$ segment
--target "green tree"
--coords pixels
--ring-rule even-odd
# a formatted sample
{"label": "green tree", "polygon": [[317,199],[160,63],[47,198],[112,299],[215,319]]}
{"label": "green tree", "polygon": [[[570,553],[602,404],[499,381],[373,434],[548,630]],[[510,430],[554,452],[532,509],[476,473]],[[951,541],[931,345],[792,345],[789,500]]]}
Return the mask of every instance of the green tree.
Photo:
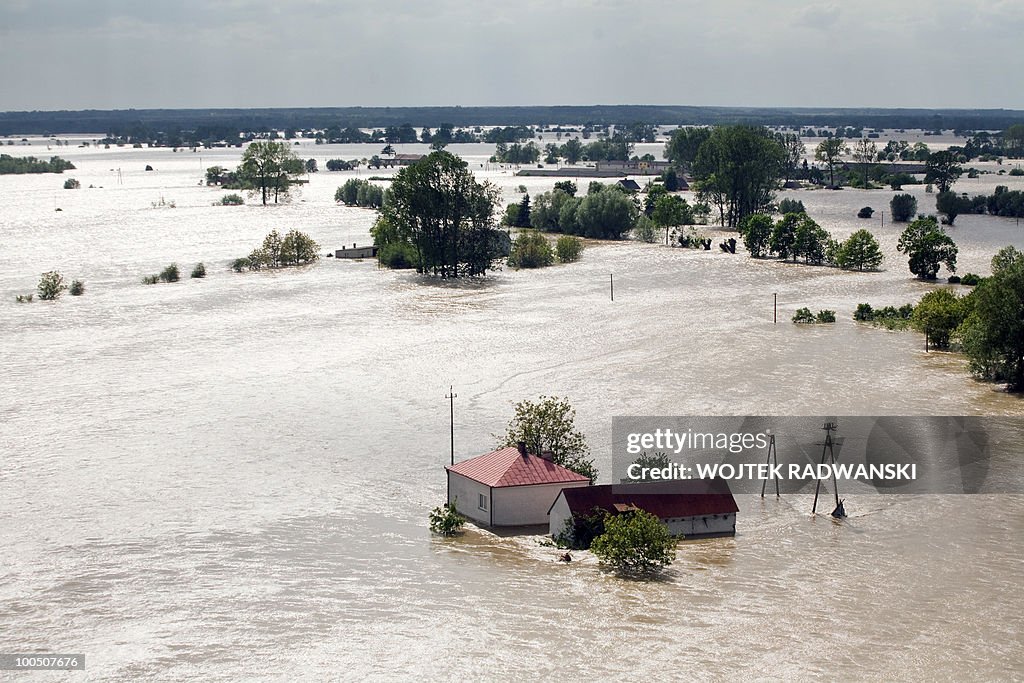
{"label": "green tree", "polygon": [[631,198],[617,188],[610,186],[603,186],[597,191],[589,194],[581,200],[576,211],[574,225],[568,225],[560,213],[560,222],[569,234],[580,234],[585,237],[601,239],[620,239],[630,231],[636,223],[639,211]]}
{"label": "green tree", "polygon": [[671,228],[683,225],[690,225],[694,222],[692,209],[685,200],[677,195],[671,195],[666,193],[656,198],[654,209],[651,214],[651,218],[657,226],[665,231],[665,243],[669,244],[669,232]]}
{"label": "green tree", "polygon": [[770,239],[770,249],[784,260],[791,257],[795,261],[799,254],[796,248],[796,232],[804,214],[787,214],[774,224]]}
{"label": "green tree", "polygon": [[451,504],[447,503],[432,510],[429,516],[429,525],[432,532],[442,536],[453,536],[459,533],[464,525],[466,520],[457,510],[457,497]]}
{"label": "green tree", "polygon": [[862,229],[853,233],[842,243],[837,256],[837,265],[843,268],[861,270],[877,270],[884,259],[878,241],[869,231]]}
{"label": "green tree", "polygon": [[304,173],[304,166],[302,160],[295,156],[286,143],[269,141],[256,141],[249,144],[244,153],[237,174],[240,180],[252,189],[253,194],[261,197],[263,205],[267,204],[268,198],[272,197],[275,203],[288,198],[290,189],[295,180]]}
{"label": "green tree", "polygon": [[912,195],[908,193],[894,195],[890,202],[890,209],[893,222],[906,222],[913,218],[917,210],[917,199]]}
{"label": "green tree", "polygon": [[514,446],[521,442],[525,443],[528,451],[535,454],[551,453],[553,462],[590,478],[592,482],[596,480],[598,472],[589,456],[589,449],[584,436],[575,426],[575,411],[566,398],[540,396],[536,402],[527,400],[514,404],[515,413],[507,428],[506,434],[500,446]]}
{"label": "green tree", "polygon": [[531,211],[530,206],[530,197],[528,193],[523,195],[523,197],[517,207],[516,217],[514,225],[517,227],[530,227],[530,215]]}
{"label": "green tree", "polygon": [[634,238],[645,243],[655,243],[658,239],[658,230],[652,219],[641,213],[638,218],[637,222],[632,233]]}
{"label": "green tree", "polygon": [[824,139],[815,149],[815,160],[826,164],[829,173],[830,187],[835,187],[834,169],[836,164],[841,156],[848,151],[842,138],[835,136]]}
{"label": "green tree", "polygon": [[793,249],[794,259],[801,256],[805,259],[805,263],[820,265],[825,258],[826,245],[830,237],[829,233],[818,225],[815,221],[803,213],[795,226]]}
{"label": "green tree", "polygon": [[314,262],[319,259],[319,244],[305,233],[292,229],[281,240],[279,261],[281,266],[298,265]]}
{"label": "green tree", "polygon": [[560,263],[565,263],[574,262],[580,259],[582,252],[584,248],[582,240],[577,237],[569,235],[562,235],[557,239],[555,250],[557,258]]}
{"label": "green tree", "polygon": [[575,196],[577,192],[577,186],[572,180],[556,181],[553,189],[561,190],[570,196]]}
{"label": "green tree", "polygon": [[806,213],[806,210],[801,200],[796,200],[789,198],[783,198],[778,204],[778,213],[784,215],[790,213]]}
{"label": "green tree", "polygon": [[574,165],[582,159],[583,153],[583,144],[576,138],[569,138],[561,147],[560,154],[566,161],[569,165]]}
{"label": "green tree", "polygon": [[736,125],[715,127],[708,138],[699,148],[693,167],[699,199],[717,205],[723,226],[737,228],[747,215],[766,211],[770,207],[781,177],[784,155],[783,149],[766,128]]}
{"label": "green tree", "polygon": [[1024,391],[1024,254],[1012,247],[1005,247],[992,260],[992,276],[984,279],[964,300],[968,313],[958,332],[963,348],[969,359],[971,371],[983,379],[1007,383],[1011,391]]}
{"label": "green tree", "polygon": [[930,216],[919,218],[911,223],[900,236],[897,247],[898,252],[907,253],[909,269],[920,279],[934,280],[941,264],[944,264],[949,271],[955,272],[958,249],[953,241],[940,226],[935,218]]}
{"label": "green tree", "polygon": [[544,234],[532,229],[527,229],[518,234],[512,245],[510,254],[508,258],[508,265],[514,268],[536,268],[550,266],[554,260],[554,253],[550,243]]}
{"label": "green tree", "polygon": [[37,287],[38,295],[41,300],[57,300],[67,288],[62,275],[56,271],[48,271],[42,275]]}
{"label": "green tree", "polygon": [[664,189],[668,192],[675,192],[679,190],[680,186],[678,175],[675,169],[671,168],[664,173]]}
{"label": "green tree", "polygon": [[948,288],[942,288],[926,293],[915,307],[911,316],[911,326],[917,331],[925,334],[933,346],[940,349],[949,348],[951,335],[964,320],[964,309],[961,299]]}
{"label": "green tree", "polygon": [[745,218],[740,227],[740,232],[745,246],[751,257],[756,258],[767,256],[770,252],[770,244],[774,226],[769,216],[762,214],[754,214]]}
{"label": "green tree", "polygon": [[493,234],[493,216],[500,192],[488,182],[478,183],[464,161],[449,153],[441,151],[432,154],[402,169],[394,176],[388,201],[384,203],[383,214],[397,230],[397,238],[415,248],[417,267],[420,272],[443,277],[471,276],[485,274],[499,254]]}
{"label": "green tree", "polygon": [[630,576],[652,574],[671,564],[674,560],[677,541],[657,517],[645,511],[639,509],[615,515],[609,515],[604,522],[605,532],[592,541],[591,550],[603,564],[610,567],[617,573]]}
{"label": "green tree", "polygon": [[1004,152],[1008,157],[1017,158],[1024,156],[1024,124],[1015,124],[1010,126],[1003,132],[1002,136]]}
{"label": "green tree", "polygon": [[712,128],[702,126],[700,127],[682,127],[675,130],[666,144],[663,154],[665,158],[681,168],[686,169],[692,168],[701,145],[712,135]]}
{"label": "green tree", "polygon": [[936,194],[936,210],[945,215],[946,224],[953,225],[956,218],[960,213],[971,210],[971,202],[952,191],[943,191]]}
{"label": "green tree", "polygon": [[783,175],[783,182],[785,186],[788,182],[796,176],[806,150],[805,145],[798,134],[790,133],[776,133],[775,137],[784,150]]}
{"label": "green tree", "polygon": [[956,155],[949,151],[938,151],[929,155],[925,165],[926,170],[925,182],[936,186],[940,193],[948,192],[962,173],[962,168],[959,164]]}
{"label": "green tree", "polygon": [[530,213],[530,225],[538,229],[551,232],[571,232],[563,227],[562,222],[563,218],[562,211],[566,210],[565,217],[566,223],[574,225],[575,212],[581,200],[574,197],[561,188],[557,188],[552,191],[540,194],[533,200]]}
{"label": "green tree", "polygon": [[868,170],[870,165],[875,159],[877,155],[877,145],[867,138],[862,138],[854,145],[852,153],[854,160],[860,164],[862,169],[864,188],[869,188]]}

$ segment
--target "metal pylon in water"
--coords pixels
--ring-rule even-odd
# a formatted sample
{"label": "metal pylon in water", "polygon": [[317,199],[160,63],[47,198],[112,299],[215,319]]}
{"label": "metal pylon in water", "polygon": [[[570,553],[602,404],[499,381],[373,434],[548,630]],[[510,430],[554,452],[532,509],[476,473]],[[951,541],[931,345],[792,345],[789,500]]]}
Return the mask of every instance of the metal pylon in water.
{"label": "metal pylon in water", "polygon": [[[821,459],[820,464],[825,464],[827,454],[832,467],[832,477],[836,507],[832,514],[835,517],[846,517],[845,511],[838,495],[838,490],[834,467],[836,463],[833,446],[832,432],[838,429],[838,422],[830,421],[823,424],[822,429],[826,431],[826,436]],[[821,483],[821,479],[817,479],[814,501],[812,508],[812,514],[816,514],[816,508],[818,500]]]}
{"label": "metal pylon in water", "polygon": [[[776,446],[775,435],[770,433],[769,438],[770,439],[767,451],[766,464],[768,464],[770,469],[773,462],[776,467],[778,466]],[[780,498],[779,482],[778,478],[773,473],[771,478],[774,480],[776,492],[776,496]],[[767,478],[762,483],[761,497],[764,498],[767,482]]]}

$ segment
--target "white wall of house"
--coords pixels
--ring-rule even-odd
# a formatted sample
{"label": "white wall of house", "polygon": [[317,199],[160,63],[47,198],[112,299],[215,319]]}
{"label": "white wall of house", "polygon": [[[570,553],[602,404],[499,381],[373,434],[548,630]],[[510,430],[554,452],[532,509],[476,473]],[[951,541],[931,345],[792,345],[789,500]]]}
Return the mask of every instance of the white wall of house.
{"label": "white wall of house", "polygon": [[[735,535],[736,513],[714,515],[666,518],[661,521],[667,525],[672,535],[682,535],[687,538],[697,538],[705,536]],[[571,512],[564,496],[559,495],[551,509],[549,520],[549,534],[554,537],[561,533],[567,520],[571,518]]]}
{"label": "white wall of house", "polygon": [[547,512],[563,488],[567,488],[590,485],[587,481],[578,482],[519,486],[500,488],[495,488],[493,495],[493,525],[498,526],[547,525],[549,521]]}
{"label": "white wall of house", "polygon": [[735,535],[735,513],[720,514],[688,517],[679,517],[663,519],[673,535],[682,535],[687,538],[716,535]]}
{"label": "white wall of house", "polygon": [[559,494],[552,507],[549,516],[549,535],[556,537],[563,531],[565,524],[572,516],[569,506],[564,496]]}
{"label": "white wall of house", "polygon": [[[460,513],[478,524],[485,526],[490,525],[491,490],[489,487],[457,473],[448,471],[448,503],[455,506]],[[485,507],[481,508],[481,496],[483,496]]]}

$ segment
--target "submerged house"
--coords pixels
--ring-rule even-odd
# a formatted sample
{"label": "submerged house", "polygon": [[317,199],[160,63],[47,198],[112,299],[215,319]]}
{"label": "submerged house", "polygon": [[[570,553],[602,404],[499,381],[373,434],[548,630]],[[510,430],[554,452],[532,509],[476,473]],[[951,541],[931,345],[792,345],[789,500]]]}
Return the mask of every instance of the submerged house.
{"label": "submerged house", "polygon": [[378,254],[379,248],[374,245],[359,247],[354,242],[351,248],[344,247],[335,251],[335,257],[339,259],[352,259],[375,258]]}
{"label": "submerged house", "polygon": [[448,503],[456,508],[462,515],[483,526],[519,526],[548,524],[548,511],[562,490],[590,486],[590,479],[559,465],[544,457],[528,453],[524,444],[518,446],[502,448],[446,467],[448,482]]}
{"label": "submerged house", "polygon": [[561,491],[549,510],[549,533],[555,537],[564,530],[566,521],[591,516],[596,508],[614,515],[639,509],[653,514],[666,524],[672,534],[693,538],[735,535],[736,515],[738,508],[727,482],[721,479],[706,480],[693,479],[610,485],[600,485],[583,488],[566,488]]}

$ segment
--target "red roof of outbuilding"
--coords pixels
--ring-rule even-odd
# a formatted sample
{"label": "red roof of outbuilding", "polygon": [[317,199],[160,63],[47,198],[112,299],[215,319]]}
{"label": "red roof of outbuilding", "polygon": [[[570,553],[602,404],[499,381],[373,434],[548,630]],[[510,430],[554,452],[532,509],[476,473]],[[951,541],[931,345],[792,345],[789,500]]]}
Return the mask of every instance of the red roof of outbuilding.
{"label": "red roof of outbuilding", "polygon": [[589,481],[588,478],[543,458],[530,454],[524,456],[514,447],[507,447],[445,467],[448,471],[456,473],[483,484],[494,488],[528,485],[566,483]]}
{"label": "red roof of outbuilding", "polygon": [[738,512],[738,508],[727,482],[722,479],[701,480],[692,479],[613,485],[601,485],[578,488],[566,488],[561,491],[573,515],[587,515],[596,507],[615,513],[621,511],[622,507],[634,506],[661,518],[687,517]]}

